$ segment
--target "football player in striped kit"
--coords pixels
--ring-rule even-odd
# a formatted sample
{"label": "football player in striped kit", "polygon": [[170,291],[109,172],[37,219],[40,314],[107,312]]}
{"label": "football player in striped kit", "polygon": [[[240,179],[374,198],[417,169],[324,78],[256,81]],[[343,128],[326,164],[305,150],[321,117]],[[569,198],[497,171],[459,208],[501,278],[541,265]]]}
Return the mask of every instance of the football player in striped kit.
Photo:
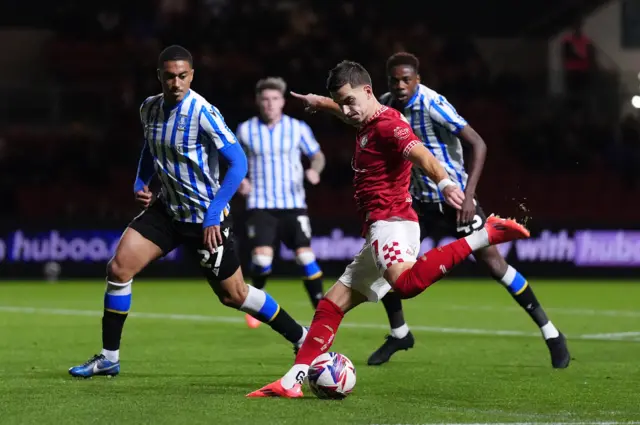
{"label": "football player in striped kit", "polygon": [[[223,304],[241,310],[266,323],[292,343],[297,350],[304,340],[306,329],[296,323],[272,297],[261,290],[245,284],[236,250],[228,204],[247,172],[247,159],[233,132],[229,130],[220,112],[205,99],[190,88],[194,73],[192,56],[185,48],[176,45],[166,48],[160,55],[158,61],[158,78],[162,86],[162,93],[145,99],[140,109],[140,116],[144,131],[144,143],[133,190],[136,200],[146,209],[133,220],[125,231],[107,268],[107,280],[102,323],[103,350],[83,364],[69,369],[71,375],[85,378],[100,375],[114,376],[120,372],[119,351],[122,330],[130,308],[132,299],[131,288],[134,277],[150,263],[180,246],[200,264],[202,272],[213,290]],[[155,199],[148,187],[154,175],[158,176],[162,191]],[[227,160],[229,167],[223,181],[219,183],[219,155]]]}
{"label": "football player in striped kit", "polygon": [[[447,205],[436,184],[418,167],[412,168],[411,190],[414,208],[419,214],[422,239],[437,229],[443,229],[457,238],[463,237],[484,226],[486,217],[475,196],[477,186],[484,163],[486,152],[485,142],[478,134],[443,96],[420,83],[419,61],[413,54],[402,52],[391,55],[386,64],[389,92],[381,96],[380,103],[393,107],[402,113],[409,122],[415,134],[440,162],[452,180],[464,189],[466,197],[461,210],[457,211]],[[569,365],[570,357],[565,338],[550,321],[527,281],[520,273],[507,263],[495,246],[488,246],[474,253],[477,262],[484,267],[493,278],[504,286],[514,299],[529,315],[539,328],[550,352],[553,368],[564,368]],[[368,360],[368,365],[379,365],[387,362],[396,351],[410,349],[414,344],[414,339],[404,319],[400,297],[390,291],[382,300],[389,319],[391,330],[385,342]],[[471,148],[471,161],[468,174],[465,168],[461,139]]]}
{"label": "football player in striped kit", "polygon": [[[236,134],[248,157],[248,176],[241,185],[240,193],[246,197],[248,214],[247,231],[251,245],[252,277],[254,288],[263,288],[271,271],[275,244],[281,241],[290,249],[294,250],[296,261],[300,268],[304,285],[315,309],[323,294],[322,273],[311,247],[311,228],[306,206],[304,179],[313,185],[318,183],[325,164],[325,157],[309,126],[304,122],[282,113],[285,102],[286,82],[280,77],[270,77],[258,81],[255,91],[259,114],[241,123],[238,127]],[[249,327],[256,327],[261,323],[252,316],[246,315]],[[310,167],[304,171],[301,159],[302,154],[310,159]]]}

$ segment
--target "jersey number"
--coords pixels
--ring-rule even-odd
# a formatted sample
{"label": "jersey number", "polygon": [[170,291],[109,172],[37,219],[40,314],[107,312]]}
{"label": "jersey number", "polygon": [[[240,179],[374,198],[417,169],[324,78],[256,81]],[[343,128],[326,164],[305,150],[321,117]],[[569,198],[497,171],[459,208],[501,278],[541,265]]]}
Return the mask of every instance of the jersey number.
{"label": "jersey number", "polygon": [[474,231],[479,230],[482,226],[482,220],[479,215],[475,214],[473,220],[469,225],[457,227],[457,232],[462,233],[471,233]]}
{"label": "jersey number", "polygon": [[308,239],[311,239],[311,230],[310,221],[308,216],[300,215],[302,216],[297,216],[297,219],[300,225],[300,227],[302,231]]}
{"label": "jersey number", "polygon": [[211,263],[211,254],[208,250],[204,249],[197,250],[202,257],[200,262],[200,266],[204,268],[213,269],[213,273],[217,276],[219,272],[219,267],[220,267],[224,251],[224,246],[220,245],[214,252],[214,256],[213,265]]}

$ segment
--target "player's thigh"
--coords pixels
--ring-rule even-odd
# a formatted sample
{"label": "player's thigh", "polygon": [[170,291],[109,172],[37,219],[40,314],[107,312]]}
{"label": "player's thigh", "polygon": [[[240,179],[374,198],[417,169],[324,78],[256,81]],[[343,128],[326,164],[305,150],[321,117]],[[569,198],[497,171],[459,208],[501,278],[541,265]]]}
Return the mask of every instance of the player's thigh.
{"label": "player's thigh", "polygon": [[131,279],[154,260],[172,251],[178,244],[173,226],[170,217],[164,212],[162,204],[153,205],[135,218],[124,232],[116,248],[115,253],[108,266],[108,273],[111,277]]}
{"label": "player's thigh", "polygon": [[311,246],[311,241],[312,233],[310,220],[307,214],[307,211],[302,209],[297,209],[284,212],[279,224],[279,231],[280,237],[286,247],[292,250],[296,250],[300,248],[307,248]]}
{"label": "player's thigh", "polygon": [[470,223],[463,225],[457,225],[457,211],[453,208],[447,205],[443,205],[444,213],[449,229],[448,233],[457,237],[458,238],[463,238],[478,230],[482,229],[486,222],[486,216],[483,210],[477,200],[474,200],[476,209],[474,217]]}
{"label": "player's thigh", "polygon": [[196,261],[203,275],[223,303],[236,305],[239,299],[244,300],[247,289],[242,275],[235,237],[232,232],[230,220],[228,217],[221,226],[222,243],[214,252],[210,252],[203,243],[201,226],[196,224],[200,229],[187,230],[183,233],[185,248],[191,258]]}
{"label": "player's thigh", "polygon": [[354,291],[359,293],[369,301],[376,302],[383,298],[391,288],[389,284],[380,274],[376,266],[375,260],[372,254],[371,245],[368,240],[364,244],[360,252],[355,256],[353,261],[347,266],[343,274],[338,278],[339,283]]}
{"label": "player's thigh", "polygon": [[345,313],[356,307],[358,305],[368,301],[368,297],[349,286],[338,280],[329,290],[325,295],[324,298],[331,301],[335,304]]}
{"label": "player's thigh", "polygon": [[278,229],[278,220],[269,210],[257,209],[249,210],[247,222],[247,234],[251,250],[257,247],[273,247],[276,241]]}
{"label": "player's thigh", "polygon": [[419,225],[417,222],[402,220],[404,221],[378,221],[372,224],[369,230],[369,237],[371,241],[371,253],[375,261],[376,267],[380,275],[384,277],[390,284],[394,284],[398,276],[415,262],[420,248]]}

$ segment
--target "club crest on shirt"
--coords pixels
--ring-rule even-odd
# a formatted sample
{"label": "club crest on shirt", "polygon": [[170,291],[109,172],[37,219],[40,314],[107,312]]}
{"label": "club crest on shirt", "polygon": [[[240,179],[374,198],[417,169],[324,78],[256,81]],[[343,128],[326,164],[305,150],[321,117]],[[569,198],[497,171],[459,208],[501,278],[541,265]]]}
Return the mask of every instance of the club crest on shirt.
{"label": "club crest on shirt", "polygon": [[367,135],[364,135],[360,140],[360,144],[361,148],[364,148],[368,142],[368,138]]}
{"label": "club crest on shirt", "polygon": [[177,129],[183,131],[186,129],[187,125],[188,116],[180,114],[177,119],[176,123],[177,127]]}
{"label": "club crest on shirt", "polygon": [[399,140],[403,140],[408,138],[410,133],[410,132],[409,128],[403,127],[396,127],[394,130],[394,137]]}

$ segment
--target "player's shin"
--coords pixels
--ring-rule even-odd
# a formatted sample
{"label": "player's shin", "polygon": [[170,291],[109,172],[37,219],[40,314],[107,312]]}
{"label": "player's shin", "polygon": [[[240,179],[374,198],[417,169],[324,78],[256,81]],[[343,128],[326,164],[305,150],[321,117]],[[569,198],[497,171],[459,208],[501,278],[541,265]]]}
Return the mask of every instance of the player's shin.
{"label": "player's shin", "polygon": [[102,334],[103,348],[101,353],[111,362],[117,362],[119,359],[119,348],[124,324],[131,306],[132,297],[131,288],[132,280],[122,283],[107,281],[104,299],[104,312],[102,320]]}
{"label": "player's shin", "polygon": [[291,388],[297,383],[301,383],[307,375],[309,366],[317,356],[328,351],[332,345],[335,335],[344,316],[344,312],[333,302],[325,298],[319,303],[315,313],[309,330],[307,336],[296,357],[294,366],[290,370],[282,379],[281,383],[284,388]]}
{"label": "player's shin", "polygon": [[535,323],[540,327],[545,339],[556,338],[559,336],[559,332],[549,320],[545,312],[541,306],[531,287],[523,276],[515,269],[509,265],[505,274],[501,278],[496,277],[496,280],[500,281],[507,289],[520,306],[527,312]]}
{"label": "player's shin", "polygon": [[305,329],[299,324],[267,293],[248,284],[248,292],[244,301],[240,307],[241,310],[251,315],[262,322],[267,324],[274,330],[291,342],[296,345],[301,344],[305,336]]}
{"label": "player's shin", "polygon": [[323,274],[316,260],[314,253],[308,250],[297,253],[296,262],[301,268],[304,284],[312,304],[315,309],[318,305],[323,296],[322,276]]}
{"label": "player's shin", "polygon": [[487,231],[483,229],[480,231],[476,232],[471,235],[453,242],[444,246],[432,249],[419,258],[412,268],[404,271],[397,279],[394,285],[395,291],[403,298],[411,298],[417,296],[434,283],[440,279],[456,265],[463,261],[475,250],[489,245]]}
{"label": "player's shin", "polygon": [[252,257],[251,271],[252,277],[252,283],[255,288],[259,289],[263,289],[266,285],[267,280],[269,275],[271,274],[273,257],[271,255],[259,254],[253,254]]}
{"label": "player's shin", "polygon": [[390,291],[381,299],[388,317],[390,328],[391,329],[390,333],[392,337],[399,339],[404,338],[409,332],[409,328],[405,321],[403,313],[401,298],[395,291]]}

